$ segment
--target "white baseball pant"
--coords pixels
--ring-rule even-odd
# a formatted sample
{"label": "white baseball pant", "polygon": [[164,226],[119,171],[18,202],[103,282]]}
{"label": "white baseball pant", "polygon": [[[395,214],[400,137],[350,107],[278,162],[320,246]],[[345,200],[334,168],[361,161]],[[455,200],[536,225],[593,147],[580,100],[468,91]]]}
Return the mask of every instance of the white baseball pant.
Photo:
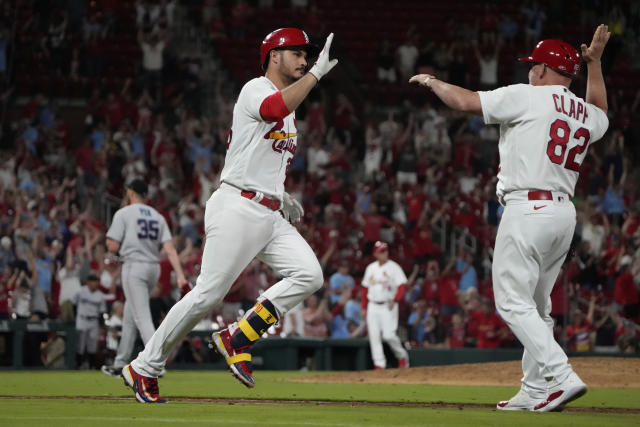
{"label": "white baseball pant", "polygon": [[382,339],[387,343],[398,360],[409,357],[396,333],[398,326],[399,309],[396,302],[391,310],[386,303],[378,304],[370,301],[367,307],[367,312],[366,317],[370,347],[374,364],[376,367],[386,368],[386,359],[384,353]]}
{"label": "white baseball pant", "polygon": [[280,318],[285,313],[322,286],[323,280],[322,270],[313,251],[297,230],[282,217],[279,211],[274,211],[240,195],[240,190],[223,183],[207,202],[205,214],[205,224],[206,240],[202,260],[201,271],[194,288],[184,298],[174,305],[144,349],[132,363],[133,368],[142,375],[157,377],[164,365],[169,354],[182,340],[186,334],[224,298],[235,280],[252,259],[256,257],[274,269],[283,278],[261,295],[273,303]]}
{"label": "white baseball pant", "polygon": [[553,193],[554,200],[528,200],[526,191],[517,191],[505,195],[506,205],[496,239],[492,271],[495,302],[499,313],[525,348],[522,361],[523,376],[522,381],[524,390],[532,396],[547,396],[547,379],[554,378],[561,383],[572,371],[567,356],[555,340],[553,334],[554,320],[550,317],[551,307],[551,292],[570,246],[576,223],[576,210],[568,196],[563,193]]}
{"label": "white baseball pant", "polygon": [[160,274],[160,267],[158,263],[125,262],[122,269],[122,284],[125,297],[121,336],[113,366],[118,369],[124,367],[131,359],[138,331],[144,344],[148,342],[155,331],[149,304],[150,294],[157,284]]}

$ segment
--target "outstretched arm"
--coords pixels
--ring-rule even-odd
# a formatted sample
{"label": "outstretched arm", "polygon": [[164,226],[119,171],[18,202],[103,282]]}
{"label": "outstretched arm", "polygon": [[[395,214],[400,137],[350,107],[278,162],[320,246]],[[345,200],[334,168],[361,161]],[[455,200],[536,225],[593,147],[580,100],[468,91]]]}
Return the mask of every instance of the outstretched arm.
{"label": "outstretched arm", "polygon": [[600,59],[611,34],[608,30],[608,26],[602,24],[597,27],[591,43],[588,48],[585,43],[581,45],[582,57],[587,64],[588,75],[587,76],[586,101],[594,105],[602,110],[606,113],[608,109],[606,89],[602,72],[601,63]]}
{"label": "outstretched arm", "polygon": [[461,111],[481,115],[482,109],[479,93],[454,85],[442,81],[429,74],[420,74],[412,77],[409,82],[418,84],[429,88],[450,108]]}

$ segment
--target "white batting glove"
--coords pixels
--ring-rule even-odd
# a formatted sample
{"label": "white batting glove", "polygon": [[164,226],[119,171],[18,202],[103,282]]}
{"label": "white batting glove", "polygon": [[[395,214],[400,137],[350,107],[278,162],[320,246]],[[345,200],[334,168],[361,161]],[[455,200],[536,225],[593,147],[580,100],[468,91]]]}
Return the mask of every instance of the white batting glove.
{"label": "white batting glove", "polygon": [[304,214],[304,210],[301,204],[292,196],[284,191],[283,202],[281,209],[284,219],[293,223],[299,222]]}
{"label": "white batting glove", "polygon": [[309,73],[311,73],[318,81],[325,75],[338,63],[338,59],[329,60],[329,53],[334,35],[332,32],[327,38],[324,46],[318,57],[316,62],[310,70]]}

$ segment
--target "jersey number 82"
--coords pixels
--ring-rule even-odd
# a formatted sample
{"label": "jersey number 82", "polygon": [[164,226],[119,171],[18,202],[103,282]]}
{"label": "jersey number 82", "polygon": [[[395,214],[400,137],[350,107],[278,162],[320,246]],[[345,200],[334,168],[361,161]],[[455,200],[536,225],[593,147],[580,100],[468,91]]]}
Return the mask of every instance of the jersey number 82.
{"label": "jersey number 82", "polygon": [[567,145],[571,136],[571,130],[568,123],[560,119],[556,119],[551,125],[549,135],[551,139],[548,141],[547,150],[547,154],[550,160],[554,163],[560,165],[564,164],[564,168],[578,172],[580,167],[580,162],[575,160],[576,156],[583,153],[587,148],[590,138],[590,132],[585,128],[581,127],[573,134],[573,138],[580,141],[577,145],[570,149],[565,162],[565,154]]}

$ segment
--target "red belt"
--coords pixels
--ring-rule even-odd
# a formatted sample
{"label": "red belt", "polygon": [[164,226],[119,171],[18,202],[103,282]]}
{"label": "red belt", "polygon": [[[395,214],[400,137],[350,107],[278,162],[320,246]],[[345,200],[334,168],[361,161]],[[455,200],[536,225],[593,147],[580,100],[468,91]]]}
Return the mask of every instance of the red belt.
{"label": "red belt", "polygon": [[528,194],[528,200],[553,200],[553,196],[551,192],[552,191],[538,190],[536,191],[529,191]]}
{"label": "red belt", "polygon": [[[528,200],[553,200],[553,195],[551,191],[543,190],[538,190],[534,191],[529,191],[528,194]],[[569,196],[569,200],[572,200],[571,196]]]}
{"label": "red belt", "polygon": [[[280,201],[267,198],[268,197],[264,197],[260,200],[256,202],[274,211],[279,210],[280,206]],[[240,195],[251,200],[255,198],[256,192],[252,191],[242,190]]]}

